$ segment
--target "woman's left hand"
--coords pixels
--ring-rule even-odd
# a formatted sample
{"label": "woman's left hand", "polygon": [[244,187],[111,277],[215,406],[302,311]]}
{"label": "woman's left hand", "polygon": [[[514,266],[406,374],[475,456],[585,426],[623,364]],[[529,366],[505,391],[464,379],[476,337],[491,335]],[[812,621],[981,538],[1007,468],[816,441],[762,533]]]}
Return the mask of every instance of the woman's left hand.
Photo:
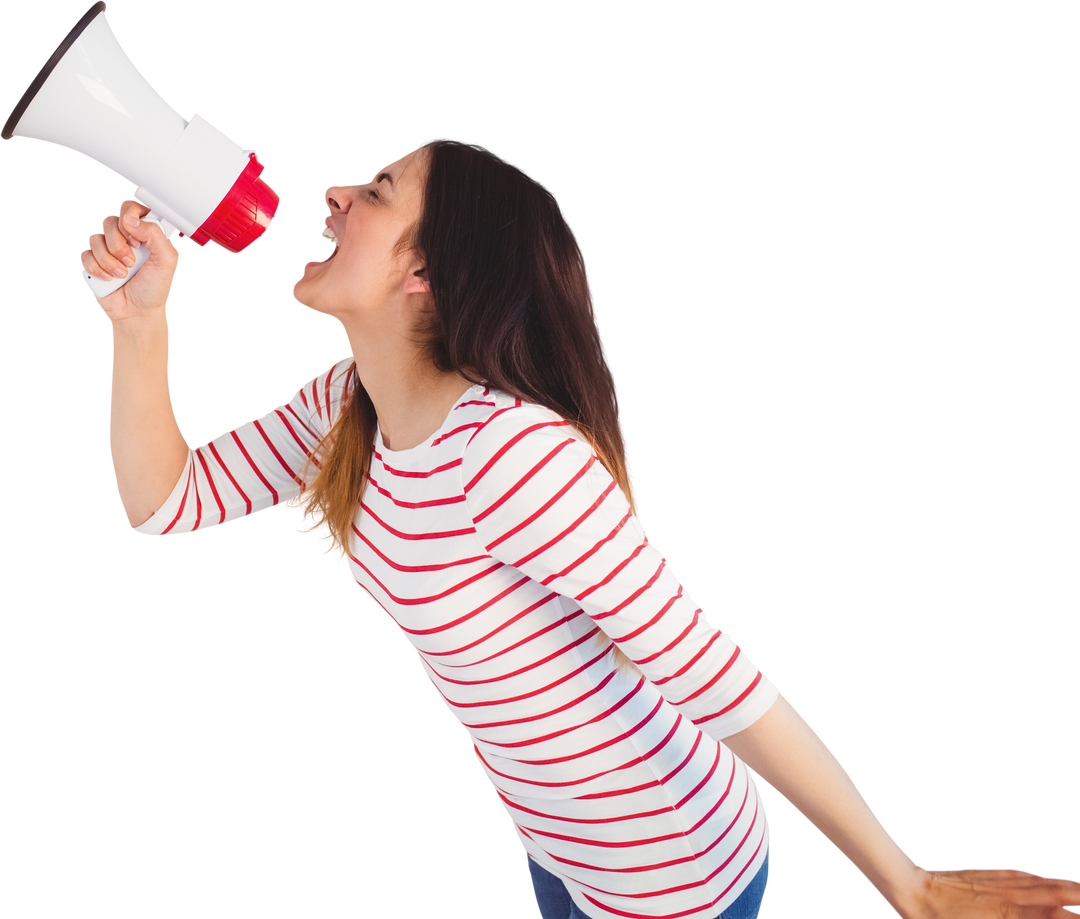
{"label": "woman's left hand", "polygon": [[920,887],[909,915],[910,919],[1070,919],[1080,914],[1063,909],[1063,905],[1080,905],[1080,883],[1064,880],[1048,879],[1021,871],[1005,870],[927,871],[920,869]]}

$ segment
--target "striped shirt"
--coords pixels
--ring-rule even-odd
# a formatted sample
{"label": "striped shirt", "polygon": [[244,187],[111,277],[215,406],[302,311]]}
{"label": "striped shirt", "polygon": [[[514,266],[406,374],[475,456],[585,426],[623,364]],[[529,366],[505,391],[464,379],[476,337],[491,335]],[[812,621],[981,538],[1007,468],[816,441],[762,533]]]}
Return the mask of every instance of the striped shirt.
{"label": "striped shirt", "polygon": [[[621,491],[586,441],[563,419],[547,409],[477,385],[466,391],[431,438],[410,450],[388,451],[377,430],[370,475],[347,549],[354,579],[391,615],[417,650],[430,679],[472,738],[476,754],[531,858],[564,881],[577,907],[587,916],[713,919],[733,903],[763,863],[769,845],[766,818],[749,771],[721,741],[757,721],[779,694],[727,635],[710,626],[646,536]],[[216,524],[293,498],[303,490],[307,456],[334,422],[355,378],[351,361],[343,361],[302,388],[288,404],[191,452],[186,468],[166,503],[137,530],[153,534],[184,532]],[[611,641],[615,641],[636,666],[616,667]]]}

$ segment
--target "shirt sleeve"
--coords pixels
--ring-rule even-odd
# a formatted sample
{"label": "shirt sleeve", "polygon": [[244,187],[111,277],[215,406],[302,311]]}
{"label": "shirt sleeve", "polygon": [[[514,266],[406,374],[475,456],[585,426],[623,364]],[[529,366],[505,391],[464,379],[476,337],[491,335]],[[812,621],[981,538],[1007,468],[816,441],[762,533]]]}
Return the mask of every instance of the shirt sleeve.
{"label": "shirt sleeve", "polygon": [[318,470],[317,461],[308,458],[336,419],[351,387],[353,360],[339,362],[300,389],[292,400],[260,419],[252,421],[190,452],[184,470],[165,503],[135,530],[151,535],[188,532],[217,524],[279,504],[300,494]]}
{"label": "shirt sleeve", "polygon": [[544,408],[525,404],[497,412],[472,438],[463,456],[462,473],[466,501],[478,535],[491,555],[578,604],[680,711],[716,741],[747,728],[767,711],[780,694],[729,636],[712,627],[684,590],[660,552],[650,543],[621,490],[591,448],[566,421]]}

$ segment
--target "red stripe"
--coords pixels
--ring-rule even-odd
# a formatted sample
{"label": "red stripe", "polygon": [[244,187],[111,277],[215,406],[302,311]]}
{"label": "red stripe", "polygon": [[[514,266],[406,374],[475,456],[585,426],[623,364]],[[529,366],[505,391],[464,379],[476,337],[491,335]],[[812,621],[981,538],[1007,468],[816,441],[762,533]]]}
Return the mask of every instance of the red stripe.
{"label": "red stripe", "polygon": [[[214,475],[210,470],[210,464],[207,463],[202,450],[195,450],[195,456],[199,457],[199,462],[203,469],[203,473],[206,477],[206,481],[210,484],[210,489],[217,504],[217,509],[219,515],[217,525],[220,526],[225,523],[225,505],[221,500],[221,496],[217,494],[217,483],[214,482]],[[198,523],[193,529],[198,530]]]}
{"label": "red stripe", "polygon": [[[322,438],[296,413],[291,404],[285,406],[286,410],[295,418],[297,422],[311,437],[313,441],[317,443]],[[309,449],[305,445],[305,450]]]}
{"label": "red stripe", "polygon": [[251,455],[247,453],[247,448],[242,444],[236,428],[230,428],[229,432],[232,436],[233,443],[239,447],[241,453],[249,466],[258,477],[259,481],[266,486],[273,500],[273,505],[278,507],[278,489],[274,488],[270,483]]}
{"label": "red stripe", "polygon": [[[548,427],[568,426],[568,421],[561,420],[533,424],[516,434],[499,449],[464,487],[464,491],[468,493],[476,484],[508,450],[530,433]],[[477,433],[489,424],[508,409],[504,409],[491,415]]]}
{"label": "red stripe", "polygon": [[[740,655],[740,650],[737,646],[734,652],[724,665],[721,668],[711,679],[688,696],[678,702],[671,702],[675,705],[683,705],[705,692],[717,682],[733,665],[735,661]],[[710,717],[716,717],[718,714]]]}
{"label": "red stripe", "polygon": [[194,468],[192,463],[188,468],[188,475],[184,493],[180,503],[179,509],[173,519],[163,531],[161,535],[165,535],[174,527],[181,517],[193,479]]}
{"label": "red stripe", "polygon": [[733,702],[716,713],[699,719],[694,719],[694,724],[702,724],[724,714],[738,706],[753,690],[762,679],[762,675],[759,671],[754,679],[745,691],[738,696]]}
{"label": "red stripe", "polygon": [[[716,672],[704,663],[725,660],[717,638],[699,610],[687,621],[692,605],[657,553],[645,562],[647,545],[635,523],[632,536],[621,531],[632,517],[628,507],[618,503],[616,482],[592,478],[565,492],[509,533],[502,533],[540,505],[585,459],[584,455],[555,482],[561,454],[573,441],[570,430],[551,434],[546,451],[532,452],[526,445],[514,452],[505,441],[536,420],[554,417],[524,405],[526,420],[491,431],[468,468],[488,467],[487,478],[471,477],[473,502],[481,511],[472,520],[455,510],[425,515],[411,512],[460,503],[465,489],[454,469],[462,469],[458,451],[492,420],[474,421],[497,408],[477,405],[468,424],[449,423],[432,441],[438,448],[426,462],[402,461],[413,471],[376,466],[368,499],[379,511],[361,505],[373,522],[356,521],[352,563],[359,582],[393,616],[400,615],[407,628],[437,689],[458,716],[480,715],[500,720],[466,725],[475,735],[478,754],[514,819],[530,823],[533,814],[544,831],[533,831],[542,849],[551,844],[560,856],[591,852],[637,854],[638,861],[680,857],[712,842],[699,871],[708,871],[725,858],[725,887],[747,857],[764,826],[760,816],[741,845],[734,827],[744,829],[753,812],[747,796],[738,819],[719,841],[713,840],[739,805],[736,791],[727,794],[722,807],[715,799],[723,788],[712,752],[735,759],[699,731],[689,731],[691,715],[667,709],[646,693],[648,681],[628,678],[613,667],[610,647],[593,649],[594,635],[573,638],[577,630],[593,627],[585,618],[560,631],[583,613],[573,601],[591,601],[617,624],[614,639],[632,645],[644,663],[659,659],[655,674],[661,683],[682,679],[675,691],[687,696]],[[572,878],[636,880],[637,901],[616,890],[612,895],[570,882],[575,897],[584,904],[580,890],[621,910],[679,910],[720,893],[716,879],[702,888],[698,871],[674,863],[672,868],[630,867],[639,874],[590,875],[568,867]],[[500,573],[473,529],[455,529],[474,522],[487,528],[505,544],[526,556]],[[289,435],[262,423],[261,437],[271,435],[282,456],[309,438],[292,410],[280,409]],[[688,703],[698,712],[711,712],[717,703],[704,697],[710,693],[727,701],[739,690],[731,664],[721,678]],[[632,743],[646,733],[664,734],[673,719],[677,726],[666,741],[668,753],[647,761]],[[591,833],[609,828],[603,835],[637,848],[583,849],[595,841],[547,834],[547,830]],[[719,808],[685,848],[678,836],[712,806]],[[569,574],[579,578],[564,601],[548,587]],[[629,737],[627,724],[645,716],[638,706],[651,711],[652,722]],[[549,815],[545,793],[569,799],[551,807],[569,816]],[[569,797],[596,800],[599,810],[581,811]],[[319,379],[317,399],[339,397]],[[517,565],[543,579],[537,592]],[[542,800],[523,799],[515,808],[510,788]],[[474,610],[476,600],[504,590],[509,591]],[[685,913],[714,916],[721,910],[705,907]],[[538,757],[570,753],[560,759],[519,759],[522,754]],[[446,530],[434,533],[402,531],[406,525],[422,531],[441,526]],[[491,700],[500,689],[524,694]],[[614,917],[605,907],[585,905],[599,915]],[[425,543],[418,540],[456,538],[461,542]],[[596,784],[579,777],[586,772],[597,772]],[[391,591],[414,599],[399,605]],[[444,689],[469,701],[453,703]],[[670,812],[679,806],[686,823]],[[498,776],[505,774],[521,784],[516,786]],[[489,454],[499,448],[502,464]]]}
{"label": "red stripe", "polygon": [[285,461],[268,436],[259,421],[255,421],[254,425],[273,454],[285,471],[292,477],[295,482],[303,487],[303,481],[296,473]]}
{"label": "red stripe", "polygon": [[597,456],[591,456],[587,462],[561,489],[536,511],[520,523],[486,546],[489,552],[496,546],[517,533],[533,522],[549,509],[562,497],[583,477],[588,470],[597,460]]}
{"label": "red stripe", "polygon": [[246,493],[230,470],[228,465],[219,453],[213,437],[205,443],[212,453],[218,464],[228,477],[231,483],[233,488],[237,489],[237,494],[244,499],[244,517],[249,516],[252,512],[252,499],[247,497]]}

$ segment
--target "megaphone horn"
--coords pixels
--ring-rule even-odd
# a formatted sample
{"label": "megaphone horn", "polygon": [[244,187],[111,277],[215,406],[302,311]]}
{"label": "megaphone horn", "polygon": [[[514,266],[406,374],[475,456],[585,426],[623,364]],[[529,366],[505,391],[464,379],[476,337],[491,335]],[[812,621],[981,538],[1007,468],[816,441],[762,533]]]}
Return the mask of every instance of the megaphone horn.
{"label": "megaphone horn", "polygon": [[[152,209],[145,219],[158,221],[169,236],[176,229],[202,246],[211,239],[234,253],[242,250],[262,234],[276,211],[279,198],[259,177],[263,169],[252,150],[243,150],[197,114],[188,123],[152,89],[121,49],[102,14],[107,4],[99,1],[82,17],[57,48],[17,104],[2,129],[3,140],[16,135],[38,138],[75,149],[98,160],[138,186],[134,196]],[[83,272],[94,293],[100,297],[125,284],[149,256],[144,245],[136,249],[136,264],[125,277],[108,283]]]}

